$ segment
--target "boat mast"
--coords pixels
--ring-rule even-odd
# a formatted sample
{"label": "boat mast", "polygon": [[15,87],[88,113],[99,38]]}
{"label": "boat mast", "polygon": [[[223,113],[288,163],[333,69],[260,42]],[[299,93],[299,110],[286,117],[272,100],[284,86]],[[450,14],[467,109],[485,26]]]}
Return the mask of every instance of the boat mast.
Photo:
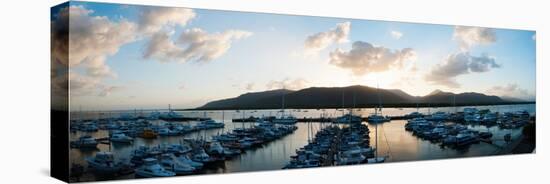
{"label": "boat mast", "polygon": [[342,115],[345,115],[345,111],[344,113],[345,107],[345,90],[344,89],[346,88],[342,88]]}
{"label": "boat mast", "polygon": [[375,111],[376,116],[377,114],[379,109],[381,111],[381,99],[379,89],[378,83],[377,85],[377,89],[378,103],[378,107],[377,108],[378,110]]}
{"label": "boat mast", "polygon": [[282,101],[281,114],[281,118],[284,118],[285,102],[285,97],[284,90],[285,88],[284,85],[281,91],[282,95]]}

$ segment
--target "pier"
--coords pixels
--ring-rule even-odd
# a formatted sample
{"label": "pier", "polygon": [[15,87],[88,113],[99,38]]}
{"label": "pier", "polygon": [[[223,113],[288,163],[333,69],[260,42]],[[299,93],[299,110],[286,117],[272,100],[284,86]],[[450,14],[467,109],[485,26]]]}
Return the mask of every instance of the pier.
{"label": "pier", "polygon": [[[328,117],[320,117],[316,118],[310,117],[304,117],[302,118],[296,118],[298,123],[320,122],[331,122],[335,121],[336,118]],[[236,118],[232,119],[232,122],[245,123],[254,123],[263,118],[255,117],[250,117],[246,118]],[[386,116],[391,120],[406,120],[411,118],[404,116]],[[367,117],[362,117],[362,121],[366,122],[367,121]],[[266,120],[270,120],[275,117],[268,117],[270,118],[265,118]]]}

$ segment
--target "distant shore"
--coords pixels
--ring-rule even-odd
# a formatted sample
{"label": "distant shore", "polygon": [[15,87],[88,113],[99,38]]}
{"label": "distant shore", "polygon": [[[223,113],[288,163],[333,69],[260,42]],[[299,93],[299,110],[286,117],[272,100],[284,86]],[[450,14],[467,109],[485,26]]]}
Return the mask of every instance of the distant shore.
{"label": "distant shore", "polygon": [[[454,104],[452,103],[425,103],[413,104],[409,103],[403,104],[383,104],[382,106],[385,108],[414,108],[419,107],[417,108],[442,107],[454,107],[477,106],[482,106],[505,105],[510,105],[533,104],[537,103],[534,101],[526,101],[524,102],[514,102],[492,103],[467,103],[469,104],[459,103]],[[280,109],[280,105],[277,106],[259,107],[238,107],[216,108],[203,108],[177,109],[173,110],[180,111],[187,111],[210,110],[253,110],[276,109]],[[341,109],[343,106],[294,106],[290,104],[284,108],[288,109]],[[356,104],[354,108],[374,108],[378,106],[378,104]],[[344,108],[353,108],[347,106]]]}

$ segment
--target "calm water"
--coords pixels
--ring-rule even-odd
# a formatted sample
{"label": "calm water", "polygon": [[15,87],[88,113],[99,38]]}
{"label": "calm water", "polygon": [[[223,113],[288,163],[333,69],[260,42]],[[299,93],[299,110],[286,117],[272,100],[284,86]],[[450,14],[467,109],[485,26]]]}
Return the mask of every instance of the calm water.
{"label": "calm water", "polygon": [[[493,133],[493,144],[484,143],[474,144],[466,149],[458,150],[440,147],[439,145],[418,138],[404,130],[405,120],[397,120],[378,125],[368,125],[371,132],[371,147],[376,145],[375,132],[378,128],[378,156],[388,156],[387,162],[391,162],[478,156],[492,155],[499,151],[499,146],[506,145],[502,137],[508,133],[512,133],[512,139],[516,139],[521,133],[521,129],[511,130],[503,130],[497,127],[473,126],[468,127],[477,130],[489,131]],[[280,169],[284,167],[296,150],[307,144],[308,136],[307,123],[297,123],[298,129],[294,133],[265,145],[260,148],[248,151],[218,167],[205,170],[204,173],[220,173],[246,171],[269,170]],[[164,143],[177,143],[184,138],[199,138],[204,137],[208,139],[213,135],[237,128],[252,126],[252,123],[232,123],[230,119],[253,116],[258,117],[264,116],[277,115],[278,110],[248,110],[239,112],[233,111],[224,111],[223,115],[226,126],[224,129],[209,130],[192,133],[184,136],[162,137],[152,140],[137,138],[132,145],[118,144],[106,145],[102,144],[98,145],[99,150],[89,151],[83,151],[76,149],[70,149],[70,159],[72,163],[78,163],[86,165],[84,159],[95,155],[97,151],[113,151],[116,158],[130,158],[131,150],[140,145],[156,145]],[[311,110],[287,110],[286,113],[291,113],[297,117],[339,116],[343,112],[333,109]],[[535,104],[521,105],[483,106],[477,108],[501,112],[511,112],[521,110],[525,110],[534,115],[535,111]],[[189,117],[210,117],[218,121],[222,121],[222,111],[199,112],[195,111],[184,111],[179,113]],[[418,110],[415,108],[385,108],[382,114],[394,116],[403,115]],[[70,135],[71,141],[82,135],[89,134],[96,138],[109,136],[107,131],[102,130],[92,133],[77,132]],[[426,113],[439,111],[448,112],[462,111],[462,107],[457,108],[452,107],[448,108],[422,108],[418,109],[421,113]],[[84,118],[112,116],[118,116],[119,112],[110,113],[88,113],[79,116]],[[363,109],[354,113],[366,116],[375,111],[372,109]],[[81,180],[95,180],[108,179],[87,174]],[[311,131],[316,132],[321,128],[322,123],[313,123]],[[120,178],[134,178],[133,174]],[[164,123],[161,119],[152,123]],[[181,122],[192,125],[197,122]],[[146,114],[150,112],[135,112]]]}

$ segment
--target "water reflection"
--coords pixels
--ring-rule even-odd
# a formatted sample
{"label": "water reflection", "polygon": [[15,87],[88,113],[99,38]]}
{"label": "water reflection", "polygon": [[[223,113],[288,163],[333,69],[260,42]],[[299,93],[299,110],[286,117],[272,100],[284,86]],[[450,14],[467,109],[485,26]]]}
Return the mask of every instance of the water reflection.
{"label": "water reflection", "polygon": [[[512,139],[516,139],[521,133],[521,129],[511,130],[504,130],[497,127],[474,126],[468,125],[469,129],[493,132],[493,144],[482,142],[472,145],[465,149],[455,149],[447,148],[413,136],[411,132],[406,132],[404,126],[407,121],[403,120],[394,120],[387,123],[376,125],[369,124],[371,146],[378,145],[378,156],[387,156],[386,162],[392,162],[436,159],[479,156],[493,155],[499,151],[506,143],[503,138],[505,134],[512,133]],[[209,139],[214,135],[230,131],[236,128],[251,127],[253,123],[233,123],[228,119],[252,116],[257,117],[275,115],[276,110],[257,110],[244,112],[228,111],[223,111],[223,117],[221,111],[212,111],[208,113],[188,111],[178,112],[185,116],[192,117],[199,117],[206,116],[225,123],[225,128],[221,129],[204,130],[181,136],[160,137],[156,139],[148,139],[136,138],[133,144],[99,144],[97,150],[88,150],[70,149],[70,162],[86,165],[85,158],[94,156],[97,151],[112,151],[117,159],[125,158],[129,160],[132,150],[141,145],[155,146],[161,144],[179,143],[185,138],[204,138]],[[243,154],[214,167],[207,168],[203,173],[221,173],[280,169],[286,165],[291,156],[295,154],[295,150],[300,148],[307,144],[308,138],[308,125],[304,123],[297,123],[298,128],[294,133],[269,143],[259,148],[247,151]],[[334,117],[343,113],[334,109],[325,109],[313,110],[293,110],[293,114],[298,117],[320,117],[323,113]],[[484,109],[491,109],[492,111],[509,112],[521,110],[527,110],[530,114],[535,114],[535,104],[527,105],[487,106],[477,108]],[[416,108],[388,108],[383,111],[384,115],[394,116],[407,114],[417,110]],[[70,133],[70,139],[74,140],[83,135],[90,135],[96,138],[108,137],[108,132],[104,130],[92,133],[82,132]],[[455,108],[422,108],[418,110],[423,113],[440,111],[447,112],[454,112]],[[94,180],[113,179],[87,173],[81,180]],[[82,114],[78,117],[85,118],[107,116],[105,112],[90,113]],[[314,134],[321,129],[323,123],[313,122],[310,130]],[[370,109],[364,109],[356,112],[366,117],[374,111]],[[107,115],[115,117],[122,112],[112,112]],[[378,139],[375,139],[375,126],[378,126]],[[166,122],[157,119],[153,124],[161,124]],[[133,178],[133,175],[125,175],[118,178]],[[185,124],[193,125],[198,122],[181,122]],[[146,114],[148,112],[138,112]]]}

